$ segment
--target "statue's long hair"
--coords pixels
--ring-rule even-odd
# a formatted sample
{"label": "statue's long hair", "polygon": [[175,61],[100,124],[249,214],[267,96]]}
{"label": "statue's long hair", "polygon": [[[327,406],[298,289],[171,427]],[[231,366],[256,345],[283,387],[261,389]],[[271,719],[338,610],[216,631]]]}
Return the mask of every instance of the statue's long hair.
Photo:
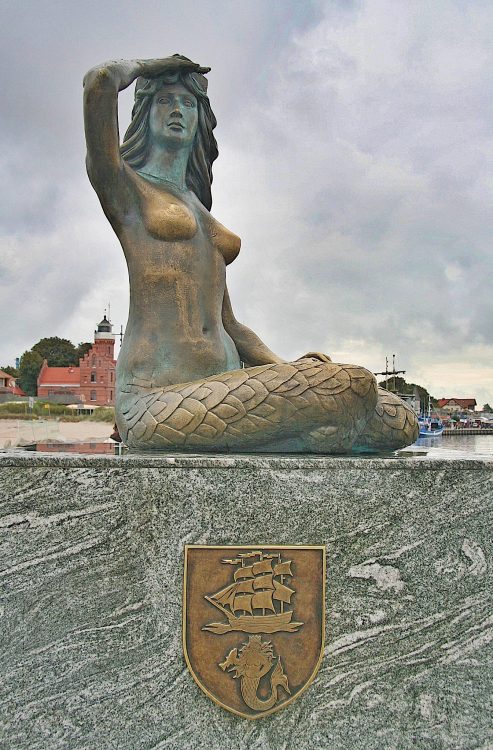
{"label": "statue's long hair", "polygon": [[135,101],[132,113],[132,120],[125,134],[121,149],[122,158],[134,169],[138,169],[144,165],[148,157],[150,149],[150,139],[149,116],[154,94],[164,85],[172,83],[180,83],[196,97],[198,109],[198,125],[186,171],[186,184],[209,211],[212,204],[211,186],[212,182],[212,164],[218,155],[217,143],[212,131],[217,123],[205,90],[204,77],[195,73],[186,72],[182,70],[168,74],[158,79],[138,79],[136,83]]}

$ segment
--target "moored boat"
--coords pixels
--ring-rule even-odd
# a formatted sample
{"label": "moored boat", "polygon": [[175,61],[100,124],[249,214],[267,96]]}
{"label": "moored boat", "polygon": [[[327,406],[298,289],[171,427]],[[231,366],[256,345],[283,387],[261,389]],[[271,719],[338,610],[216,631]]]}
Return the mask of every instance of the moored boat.
{"label": "moored boat", "polygon": [[419,437],[437,437],[441,436],[444,430],[444,425],[441,419],[436,415],[432,415],[431,399],[429,396],[428,401],[428,406],[427,413],[423,413],[418,416],[419,428]]}
{"label": "moored boat", "polygon": [[419,428],[419,437],[437,437],[441,436],[444,430],[444,425],[440,418],[428,416],[418,416]]}

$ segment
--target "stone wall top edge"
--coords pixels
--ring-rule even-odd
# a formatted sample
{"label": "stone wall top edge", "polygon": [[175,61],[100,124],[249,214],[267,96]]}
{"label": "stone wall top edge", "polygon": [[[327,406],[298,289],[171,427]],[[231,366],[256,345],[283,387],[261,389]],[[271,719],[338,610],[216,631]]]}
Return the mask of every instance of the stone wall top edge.
{"label": "stone wall top edge", "polygon": [[236,454],[221,455],[187,454],[160,455],[140,454],[120,456],[98,455],[84,455],[40,453],[24,453],[12,451],[0,454],[0,468],[14,467],[31,468],[52,468],[137,469],[149,468],[170,469],[216,469],[325,470],[388,470],[392,471],[411,470],[493,470],[493,459],[437,459],[419,456],[413,457],[364,457],[277,455],[258,454],[254,455]]}

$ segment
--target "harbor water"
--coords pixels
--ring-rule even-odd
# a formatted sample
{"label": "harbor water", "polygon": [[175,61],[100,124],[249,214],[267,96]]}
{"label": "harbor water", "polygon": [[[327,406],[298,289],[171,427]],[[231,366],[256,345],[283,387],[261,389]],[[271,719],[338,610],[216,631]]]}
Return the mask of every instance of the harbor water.
{"label": "harbor water", "polygon": [[[119,454],[118,445],[109,439],[114,427],[111,423],[101,423],[89,421],[72,423],[46,420],[25,421],[17,420],[0,420],[0,452],[16,450],[33,450],[38,452],[87,454],[112,453]],[[439,437],[422,437],[414,444],[402,450],[393,453],[371,454],[362,454],[361,458],[379,457],[393,459],[416,457],[420,458],[453,460],[454,459],[493,459],[493,435],[480,433],[465,435],[456,430],[453,434],[444,434]]]}
{"label": "harbor water", "polygon": [[407,457],[416,456],[447,460],[462,459],[493,459],[493,435],[463,435],[456,434],[452,435],[444,435],[437,437],[420,437],[416,443],[397,453],[398,456]]}

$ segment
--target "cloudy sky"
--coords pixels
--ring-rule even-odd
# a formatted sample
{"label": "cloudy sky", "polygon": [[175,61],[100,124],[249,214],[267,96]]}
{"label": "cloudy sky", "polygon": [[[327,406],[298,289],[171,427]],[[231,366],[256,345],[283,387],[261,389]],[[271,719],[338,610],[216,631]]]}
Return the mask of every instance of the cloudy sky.
{"label": "cloudy sky", "polygon": [[[115,327],[125,324],[128,307],[128,284],[123,255],[85,175],[81,103],[83,74],[105,59],[163,57],[178,51],[209,67],[209,95],[219,123],[216,132],[220,153],[214,169],[213,214],[243,238],[242,253],[228,271],[231,296],[238,319],[253,328],[279,355],[293,359],[310,350],[327,351],[335,361],[354,362],[377,372],[395,352],[398,369],[406,369],[408,379],[423,384],[436,396],[470,396],[493,405],[493,167],[493,5],[490,0],[361,0],[228,0],[0,0],[0,75],[2,79],[0,172],[3,186],[0,208],[0,366],[10,364],[41,337],[56,335],[78,342],[89,339],[109,300]],[[130,119],[131,91],[121,95],[121,131]]]}

